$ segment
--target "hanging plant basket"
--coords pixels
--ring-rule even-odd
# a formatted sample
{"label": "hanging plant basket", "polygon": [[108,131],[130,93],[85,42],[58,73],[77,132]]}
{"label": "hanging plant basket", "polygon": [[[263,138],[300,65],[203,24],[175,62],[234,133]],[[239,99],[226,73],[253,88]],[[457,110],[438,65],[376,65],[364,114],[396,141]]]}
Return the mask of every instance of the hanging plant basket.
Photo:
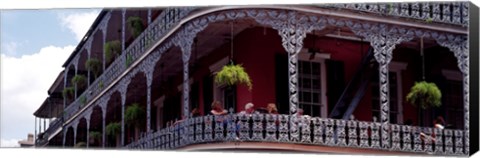
{"label": "hanging plant basket", "polygon": [[85,67],[87,70],[92,72],[94,76],[95,80],[97,78],[99,74],[102,69],[102,62],[99,60],[95,58],[92,58],[88,59],[85,63]]}
{"label": "hanging plant basket", "polygon": [[421,82],[416,82],[414,86],[411,89],[406,98],[407,101],[413,105],[417,107],[421,107],[422,109],[426,109],[432,107],[440,107],[441,105],[441,96],[442,96],[441,92],[435,83],[431,83],[423,81]]}
{"label": "hanging plant basket", "polygon": [[73,85],[77,85],[77,88],[83,88],[85,87],[87,82],[85,81],[87,81],[85,76],[83,75],[75,75],[72,79],[71,81]]}
{"label": "hanging plant basket", "polygon": [[138,103],[134,103],[129,106],[128,107],[125,112],[125,120],[127,124],[131,126],[138,127],[143,123],[145,122],[145,112],[143,108],[142,109]]}
{"label": "hanging plant basket", "polygon": [[100,140],[102,137],[102,133],[101,133],[97,131],[90,131],[89,134],[90,139],[92,139],[95,143],[96,141],[100,142]]}
{"label": "hanging plant basket", "polygon": [[215,77],[215,83],[222,85],[233,86],[233,85],[242,84],[246,85],[251,91],[252,85],[251,80],[248,74],[244,69],[242,65],[238,64],[228,64],[223,67],[222,70],[217,73]]}
{"label": "hanging plant basket", "polygon": [[145,27],[141,18],[137,16],[132,16],[127,19],[127,23],[130,31],[133,37],[135,38],[139,36],[143,31]]}
{"label": "hanging plant basket", "polygon": [[114,57],[118,57],[121,53],[122,46],[120,41],[118,40],[114,40],[112,41],[106,42],[104,46],[105,59],[107,63],[111,62]]}
{"label": "hanging plant basket", "polygon": [[65,99],[73,99],[75,92],[75,91],[74,87],[67,87],[63,89],[62,94]]}
{"label": "hanging plant basket", "polygon": [[118,135],[118,133],[119,135],[121,131],[121,127],[120,123],[116,122],[112,123],[110,123],[105,127],[106,129],[106,134],[111,137],[114,137]]}

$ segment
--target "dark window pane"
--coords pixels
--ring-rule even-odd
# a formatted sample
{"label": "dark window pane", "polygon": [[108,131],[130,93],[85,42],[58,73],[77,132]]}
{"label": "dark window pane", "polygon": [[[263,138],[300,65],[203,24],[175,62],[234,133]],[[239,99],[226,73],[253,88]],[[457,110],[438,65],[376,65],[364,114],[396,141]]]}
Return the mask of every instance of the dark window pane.
{"label": "dark window pane", "polygon": [[317,106],[312,106],[312,116],[317,117],[319,117],[321,113],[320,108],[320,106],[316,105]]}
{"label": "dark window pane", "polygon": [[313,62],[312,65],[312,74],[320,74],[320,63]]}
{"label": "dark window pane", "polygon": [[306,102],[311,102],[311,93],[309,92],[303,92],[303,101]]}
{"label": "dark window pane", "polygon": [[305,79],[302,79],[303,83],[303,88],[311,88],[311,80],[307,78],[303,78]]}
{"label": "dark window pane", "polygon": [[320,79],[313,79],[312,82],[312,88],[315,89],[319,89],[317,90],[321,89],[321,85],[320,87],[321,84]]}
{"label": "dark window pane", "polygon": [[320,94],[318,93],[312,93],[312,102],[315,103],[320,103]]}
{"label": "dark window pane", "polygon": [[302,67],[303,72],[301,73],[306,74],[310,74],[311,72],[311,68],[309,63],[307,62],[302,62],[303,64],[303,69]]}

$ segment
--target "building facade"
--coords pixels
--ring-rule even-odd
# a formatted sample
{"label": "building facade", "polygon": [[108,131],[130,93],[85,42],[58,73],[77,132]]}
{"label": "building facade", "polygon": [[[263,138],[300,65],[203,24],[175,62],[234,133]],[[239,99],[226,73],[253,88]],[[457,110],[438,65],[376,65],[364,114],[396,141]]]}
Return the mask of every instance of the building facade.
{"label": "building facade", "polygon": [[[36,146],[61,147],[72,147],[84,142],[88,148],[167,149],[190,150],[253,149],[291,150],[342,153],[359,153],[469,155],[469,59],[468,42],[469,2],[426,3],[331,4],[279,6],[237,6],[119,9],[103,9],[88,32],[64,65],[65,70],[61,72],[49,90],[49,96],[34,114],[39,120],[38,126],[40,135],[36,139]],[[428,81],[436,84],[442,93],[441,107],[424,109],[412,105],[405,99],[412,86],[418,81]],[[242,84],[233,86],[217,84],[215,74],[231,63],[242,65],[252,81],[252,88]],[[274,103],[278,109],[278,114],[257,113],[249,115],[239,113],[247,103],[252,103],[258,111]],[[229,113],[222,116],[211,115],[211,104],[218,100]],[[445,129],[434,128],[434,121],[439,115],[445,119]],[[139,107],[141,116],[132,120],[130,110]],[[193,109],[199,110],[198,116],[190,114]],[[301,108],[305,115],[295,115]]]}

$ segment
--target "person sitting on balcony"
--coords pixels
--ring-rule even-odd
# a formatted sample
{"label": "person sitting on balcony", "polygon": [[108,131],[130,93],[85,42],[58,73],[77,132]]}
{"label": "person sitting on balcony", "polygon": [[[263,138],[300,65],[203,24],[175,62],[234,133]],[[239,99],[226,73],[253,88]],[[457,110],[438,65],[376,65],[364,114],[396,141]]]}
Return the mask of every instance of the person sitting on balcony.
{"label": "person sitting on balcony", "polygon": [[192,117],[197,117],[201,115],[199,110],[197,109],[199,108],[194,108],[191,113]]}
{"label": "person sitting on balcony", "polygon": [[273,103],[269,103],[267,106],[267,110],[268,114],[279,114],[275,104]]}
{"label": "person sitting on balcony", "polygon": [[218,101],[214,101],[211,106],[212,110],[211,111],[212,115],[226,115],[228,113],[227,110],[226,110],[222,107],[220,102]]}
{"label": "person sitting on balcony", "polygon": [[[445,122],[442,116],[438,116],[433,122],[434,126],[434,129],[431,130],[439,129],[441,130],[445,129]],[[420,136],[422,140],[426,141],[430,140],[431,141],[436,141],[435,137],[435,133],[432,133],[430,136],[422,132],[420,132]]]}
{"label": "person sitting on balcony", "polygon": [[242,114],[249,114],[258,113],[256,110],[255,112],[254,105],[253,103],[248,103],[245,105],[245,109],[239,113]]}

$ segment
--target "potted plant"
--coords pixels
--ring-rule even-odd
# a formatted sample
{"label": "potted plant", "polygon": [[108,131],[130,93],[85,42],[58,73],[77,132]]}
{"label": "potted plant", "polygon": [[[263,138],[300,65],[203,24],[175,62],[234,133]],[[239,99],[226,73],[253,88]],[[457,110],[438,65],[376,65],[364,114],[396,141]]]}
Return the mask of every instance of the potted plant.
{"label": "potted plant", "polygon": [[85,87],[87,83],[86,77],[84,75],[78,74],[74,76],[71,81],[73,85],[76,85],[78,89],[81,89]]}
{"label": "potted plant", "polygon": [[70,100],[74,98],[75,91],[74,87],[67,87],[63,89],[62,94],[65,99]]}
{"label": "potted plant", "polygon": [[105,59],[107,63],[109,63],[111,62],[113,58],[117,58],[121,53],[122,46],[120,41],[118,40],[114,40],[112,41],[106,42],[104,46]]}
{"label": "potted plant", "polygon": [[95,58],[91,58],[87,60],[85,64],[85,68],[89,71],[91,71],[93,74],[95,79],[97,78],[99,74],[102,69],[102,62],[99,60]]}
{"label": "potted plant", "polygon": [[133,61],[133,59],[131,55],[129,54],[126,55],[125,66],[127,67],[131,65]]}
{"label": "potted plant", "polygon": [[90,131],[89,134],[90,143],[93,144],[99,144],[100,142],[101,137],[102,139],[102,134],[100,132],[96,131]]}
{"label": "potted plant", "polygon": [[221,71],[218,72],[215,76],[215,83],[222,85],[225,84],[223,85],[231,86],[239,84],[243,84],[247,86],[250,91],[252,87],[252,85],[251,80],[248,74],[244,69],[242,65],[230,63],[230,64],[224,66]]}
{"label": "potted plant", "polygon": [[116,122],[112,122],[114,123],[110,123],[104,128],[106,128],[106,132],[107,136],[111,137],[109,138],[114,138],[115,140],[116,147],[117,145],[118,147],[119,139],[120,139],[119,136],[121,132],[121,127],[120,123]]}
{"label": "potted plant", "polygon": [[[416,107],[420,107],[423,110],[427,109],[431,107],[440,107],[441,105],[441,96],[442,96],[441,92],[435,83],[431,83],[424,81],[420,81],[422,82],[416,82],[414,86],[413,86],[408,94],[407,93],[406,99],[409,103]],[[419,111],[420,115],[420,119],[423,120],[423,116],[421,112]]]}
{"label": "potted plant", "polygon": [[135,135],[135,140],[138,140],[138,136],[141,125],[145,122],[145,112],[143,108],[137,103],[134,103],[127,107],[127,108],[125,112],[125,120],[127,125],[132,126],[135,128],[135,132],[134,137]]}
{"label": "potted plant", "polygon": [[137,16],[131,16],[133,17],[129,17],[127,20],[128,27],[133,37],[135,38],[139,36],[141,34],[145,27],[141,18]]}

